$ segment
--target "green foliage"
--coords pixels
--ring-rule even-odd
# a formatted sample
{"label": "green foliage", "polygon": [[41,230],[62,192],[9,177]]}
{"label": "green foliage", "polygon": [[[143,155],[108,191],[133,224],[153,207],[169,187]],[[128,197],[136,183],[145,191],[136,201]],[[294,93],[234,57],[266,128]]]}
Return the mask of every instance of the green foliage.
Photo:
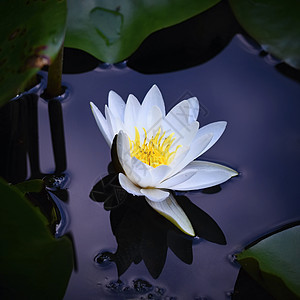
{"label": "green foliage", "polygon": [[272,294],[277,299],[300,299],[300,254],[299,250],[300,240],[300,225],[298,225],[275,234],[260,241],[241,253],[237,255],[238,261],[245,270]]}
{"label": "green foliage", "polygon": [[34,208],[18,189],[0,180],[1,207],[0,214],[1,233],[0,248],[0,275],[1,279],[0,286],[0,293],[1,299],[62,299],[65,292],[72,269],[73,264],[72,255],[72,246],[70,240],[66,237],[54,239],[46,227],[48,223],[39,210]]}
{"label": "green foliage", "polygon": [[133,53],[147,36],[153,32],[165,27],[173,25],[202,12],[219,2],[221,0],[204,0],[200,1],[196,0],[186,1],[176,0],[170,1],[166,0],[156,1],[142,0],[138,1],[126,0],[98,0],[94,1],[88,0],[84,1],[78,0],[68,1],[68,19],[65,46],[81,49],[93,55],[102,61],[111,63],[123,60]]}
{"label": "green foliage", "polygon": [[287,63],[296,68],[300,68],[300,1],[296,0],[288,0],[284,1],[278,0],[230,0],[231,6],[238,20],[247,32],[262,45],[264,49],[283,60]]}
{"label": "green foliage", "polygon": [[63,42],[65,30],[67,9],[66,6],[66,0],[47,0],[43,1],[21,0],[16,0],[12,1],[0,1],[0,15],[1,19],[0,34],[0,106],[6,101],[15,96],[23,89],[26,83],[42,66],[50,63],[54,58]]}
{"label": "green foliage", "polygon": [[39,179],[32,179],[34,180],[30,180],[19,183],[13,186],[16,187],[21,193],[25,194],[31,192],[33,192],[37,193],[41,191],[44,186],[44,184],[43,180]]}

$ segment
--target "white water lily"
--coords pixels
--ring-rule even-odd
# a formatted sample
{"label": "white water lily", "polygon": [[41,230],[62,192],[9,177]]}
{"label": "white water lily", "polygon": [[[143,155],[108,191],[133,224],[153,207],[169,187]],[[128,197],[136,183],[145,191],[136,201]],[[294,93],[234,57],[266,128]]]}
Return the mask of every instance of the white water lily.
{"label": "white water lily", "polygon": [[105,107],[105,118],[95,105],[91,102],[92,111],[98,126],[109,146],[112,146],[113,138],[117,135],[116,147],[118,158],[124,172],[119,174],[119,183],[127,192],[137,196],[144,196],[151,207],[167,218],[184,232],[194,237],[194,230],[189,220],[170,192],[170,190],[185,191],[202,189],[223,183],[232,177],[239,174],[234,170],[219,164],[203,161],[195,160],[215,144],[223,133],[227,123],[223,121],[215,122],[200,128],[197,119],[199,111],[199,103],[196,97],[182,101],[174,107],[166,114],[164,101],[159,88],[155,85],[148,91],[141,105],[135,96],[129,95],[126,104],[121,97],[113,91],[109,91],[108,103]]}

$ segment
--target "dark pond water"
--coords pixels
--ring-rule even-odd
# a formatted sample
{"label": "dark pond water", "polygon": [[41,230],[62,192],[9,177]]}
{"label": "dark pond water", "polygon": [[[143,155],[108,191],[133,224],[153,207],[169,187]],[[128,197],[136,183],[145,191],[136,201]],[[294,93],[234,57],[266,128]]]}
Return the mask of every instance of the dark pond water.
{"label": "dark pond water", "polygon": [[[235,37],[222,53],[206,63],[186,70],[158,75],[144,75],[136,72],[123,65],[99,67],[90,72],[72,75],[64,75],[63,80],[70,89],[70,95],[62,104],[67,164],[66,174],[69,180],[66,184],[69,201],[61,204],[65,215],[62,232],[71,232],[76,252],[77,270],[73,271],[64,300],[85,299],[150,299],[216,299],[227,299],[234,286],[239,270],[238,266],[232,262],[232,255],[257,238],[290,222],[299,220],[300,194],[298,186],[300,159],[300,87],[298,83],[282,75],[262,58],[247,51],[239,38]],[[226,236],[227,245],[220,245],[201,239],[195,239],[193,247],[193,264],[185,264],[169,250],[164,268],[157,280],[152,278],[143,262],[131,265],[121,277],[122,284],[116,282],[118,278],[115,263],[108,263],[101,266],[94,261],[96,254],[105,251],[115,252],[117,244],[111,229],[109,212],[104,210],[102,204],[94,202],[88,197],[91,189],[100,179],[108,174],[107,167],[110,160],[110,151],[96,124],[88,103],[92,101],[102,110],[107,102],[108,91],[114,90],[125,99],[131,92],[141,101],[153,83],[158,85],[165,100],[167,110],[182,100],[195,95],[201,103],[199,119],[201,125],[225,119],[229,124],[222,137],[201,159],[220,163],[238,170],[240,175],[223,184],[220,191],[212,194],[199,192],[185,193],[188,198],[216,221]],[[54,172],[55,166],[53,155],[47,102],[40,98],[38,105],[40,168],[42,173],[47,174]]]}

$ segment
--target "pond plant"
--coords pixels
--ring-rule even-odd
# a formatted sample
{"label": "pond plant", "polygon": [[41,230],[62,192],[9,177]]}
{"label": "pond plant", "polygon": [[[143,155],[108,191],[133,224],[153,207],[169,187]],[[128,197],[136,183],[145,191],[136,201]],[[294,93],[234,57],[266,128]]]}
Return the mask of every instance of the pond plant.
{"label": "pond plant", "polygon": [[[133,288],[124,285],[121,279],[132,264],[139,265],[143,261],[153,280],[163,275],[169,248],[182,263],[193,264],[193,247],[205,240],[224,248],[231,232],[223,232],[220,225],[194,201],[193,193],[219,195],[230,189],[237,192],[242,180],[247,181],[252,172],[240,172],[244,166],[231,157],[232,165],[199,160],[200,156],[214,145],[224,133],[227,122],[217,120],[200,127],[201,112],[208,113],[200,98],[188,93],[174,104],[161,86],[164,97],[153,81],[142,103],[130,93],[126,103],[117,93],[109,91],[107,104],[101,113],[103,101],[95,95],[93,99],[83,99],[82,119],[74,121],[75,115],[65,118],[63,105],[72,107],[72,85],[76,87],[78,97],[83,98],[84,94],[77,91],[104,87],[103,81],[93,79],[107,73],[114,82],[114,68],[129,68],[148,75],[132,83],[132,94],[145,78],[151,78],[152,74],[182,72],[198,65],[204,65],[216,58],[237,34],[249,51],[263,57],[290,80],[300,81],[300,5],[298,1],[239,0],[165,1],[113,1],[19,0],[1,2],[0,83],[0,120],[1,146],[0,169],[1,226],[2,230],[0,252],[1,270],[0,299],[72,299],[70,277],[75,278],[82,268],[78,236],[69,228],[77,225],[72,204],[74,182],[89,200],[80,202],[80,206],[102,203],[105,211],[109,211],[110,225],[117,244],[115,252],[111,249],[95,255],[95,262],[105,270],[107,265],[116,264],[118,280],[103,285],[114,292],[113,299],[153,297],[165,299],[163,289],[153,288],[146,280],[133,280]],[[300,258],[298,249],[300,244],[299,212],[296,216],[283,222],[275,222],[254,238],[235,244],[232,257],[234,265],[242,269],[229,296],[233,299],[247,299],[245,295],[253,288],[264,299],[300,299]],[[92,113],[84,114],[90,103],[96,122],[112,154],[108,160],[102,147],[103,159],[95,156],[88,160],[88,149],[82,157],[79,150],[95,147],[84,140],[71,150],[69,144],[71,132],[65,135],[65,120],[77,133],[92,120]],[[63,59],[68,63],[67,52],[76,49],[96,65],[88,69],[84,60],[84,71],[96,70],[84,86],[74,74],[64,82]],[[73,166],[67,164],[69,156],[75,156],[79,166],[86,159],[86,169],[92,169],[104,162],[99,168],[99,178],[92,182],[80,182],[72,179]],[[43,169],[40,164],[41,138],[39,132],[48,122],[53,153],[52,163]],[[297,148],[296,137],[300,132],[289,131],[288,137],[293,139],[294,148],[284,153],[292,153]],[[38,119],[38,115],[47,110],[48,119]],[[75,68],[81,62],[75,57],[70,64]],[[83,225],[93,227],[87,215]],[[83,290],[77,299],[88,299]],[[103,217],[102,224],[108,223],[104,216],[105,212],[98,213]],[[222,156],[216,155],[212,161],[223,160]],[[239,158],[239,145],[237,141],[235,153]],[[231,149],[223,148],[227,158]],[[226,101],[220,99],[220,106],[224,108]],[[232,126],[228,119],[229,138]],[[260,209],[252,206],[253,214]],[[170,103],[174,107],[166,114]],[[107,166],[107,174],[100,171]],[[109,85],[104,90],[114,90]],[[220,120],[227,119],[220,114]]]}

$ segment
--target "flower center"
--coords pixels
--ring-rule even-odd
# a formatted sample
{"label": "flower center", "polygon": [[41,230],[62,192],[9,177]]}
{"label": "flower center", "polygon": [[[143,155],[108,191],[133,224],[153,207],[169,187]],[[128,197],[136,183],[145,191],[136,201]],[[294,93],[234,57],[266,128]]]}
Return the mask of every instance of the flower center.
{"label": "flower center", "polygon": [[165,138],[165,132],[161,133],[161,128],[157,131],[156,135],[147,142],[147,131],[143,128],[145,135],[143,144],[140,143],[140,137],[138,129],[135,126],[135,140],[129,140],[130,144],[130,153],[131,157],[135,157],[144,163],[145,163],[154,168],[161,165],[169,165],[173,160],[178,149],[181,145],[177,146],[177,148],[172,152],[169,151],[175,139],[173,137],[174,133],[170,134],[169,136]]}

